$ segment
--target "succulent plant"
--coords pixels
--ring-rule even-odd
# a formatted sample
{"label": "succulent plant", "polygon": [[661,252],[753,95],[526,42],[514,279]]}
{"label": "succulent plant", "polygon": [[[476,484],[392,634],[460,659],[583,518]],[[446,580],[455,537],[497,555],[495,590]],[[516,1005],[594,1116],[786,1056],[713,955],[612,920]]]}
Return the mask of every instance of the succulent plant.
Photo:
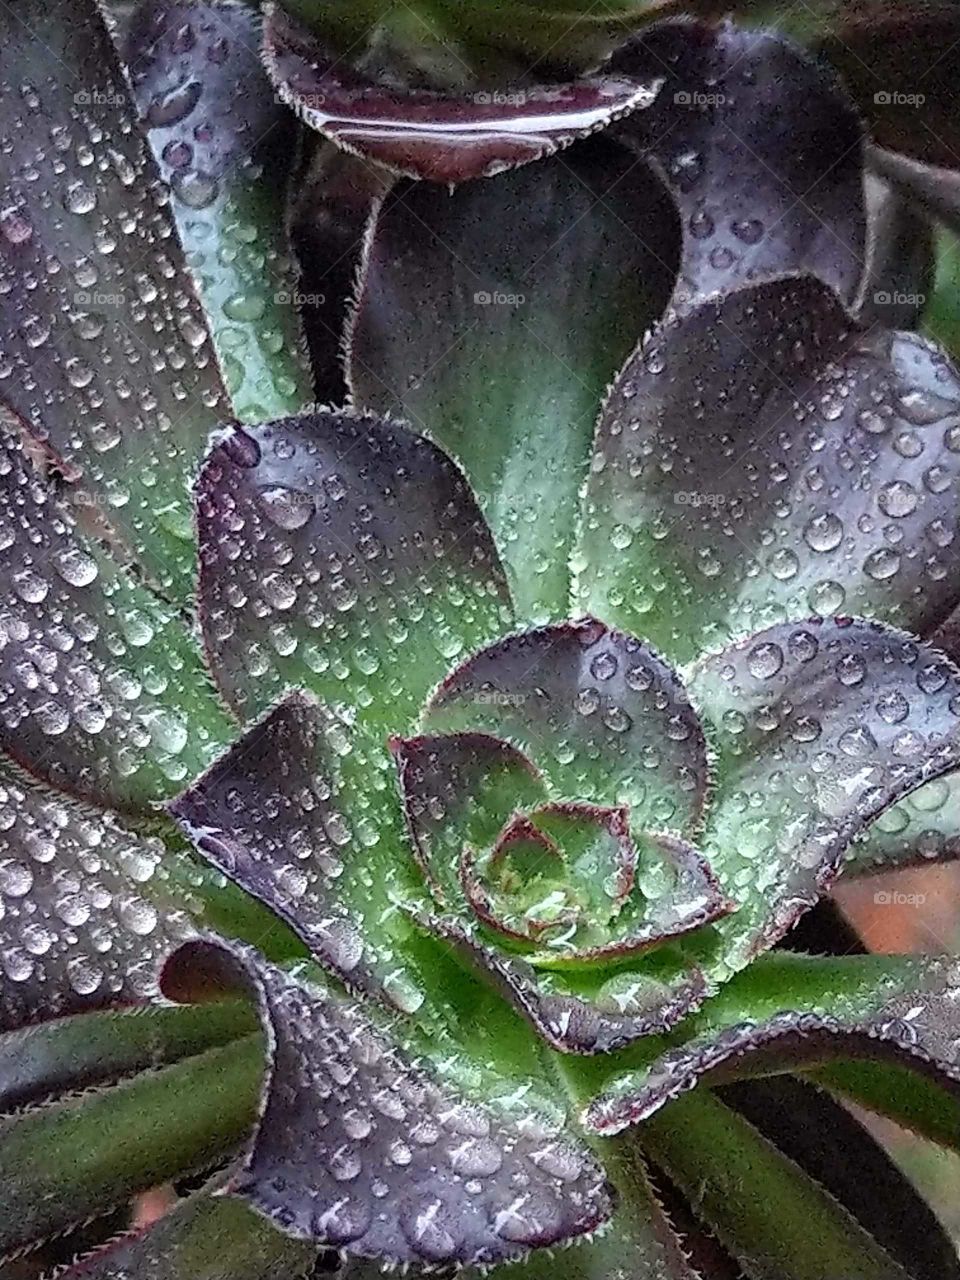
{"label": "succulent plant", "polygon": [[[229,1280],[500,1270],[521,1280],[949,1280],[960,1263],[931,1210],[846,1104],[886,1115],[940,1146],[960,1148],[960,959],[866,954],[818,905],[838,879],[957,853],[960,836],[960,671],[954,663],[960,595],[960,374],[921,327],[956,335],[954,244],[927,219],[955,214],[949,141],[925,139],[944,102],[869,134],[835,71],[777,32],[621,4],[578,53],[581,13],[481,4],[430,7],[434,41],[374,5],[252,9],[186,0],[102,12],[93,0],[0,7],[4,71],[0,160],[0,484],[0,1277]],[[163,1183],[179,1189],[169,1214],[132,1232],[127,1205]],[[550,31],[556,52],[537,78],[530,51]]]}

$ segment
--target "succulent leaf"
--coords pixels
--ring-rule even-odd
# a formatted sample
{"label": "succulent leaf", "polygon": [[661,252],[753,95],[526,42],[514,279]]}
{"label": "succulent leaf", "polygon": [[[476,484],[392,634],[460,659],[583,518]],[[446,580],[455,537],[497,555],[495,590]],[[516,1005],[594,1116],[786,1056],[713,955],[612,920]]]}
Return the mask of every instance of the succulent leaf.
{"label": "succulent leaf", "polygon": [[949,166],[930,164],[899,152],[872,145],[868,150],[868,158],[871,168],[890,182],[915,202],[918,207],[932,217],[941,220],[956,231],[960,228],[960,169],[955,156]]}
{"label": "succulent leaf", "polygon": [[626,151],[599,137],[556,157],[488,182],[467,183],[450,194],[430,184],[400,184],[381,206],[370,224],[347,351],[347,376],[356,402],[381,412],[400,413],[436,439],[464,468],[501,550],[518,614],[529,621],[553,621],[567,612],[568,568],[579,488],[586,473],[595,418],[605,390],[638,339],[660,317],[673,287],[680,247],[676,213],[656,177]]}
{"label": "succulent leaf", "polygon": [[570,1137],[552,1138],[538,1132],[533,1116],[525,1128],[509,1117],[458,1098],[440,1086],[357,1008],[342,999],[263,963],[252,949],[200,941],[185,946],[175,963],[206,962],[226,969],[257,999],[268,1035],[270,1053],[260,1120],[242,1168],[231,1180],[230,1189],[295,1237],[396,1264],[490,1264],[524,1255],[530,1248],[559,1243],[596,1229],[612,1211],[603,1173],[589,1152]]}
{"label": "succulent leaf", "polygon": [[682,661],[786,618],[845,612],[876,616],[924,635],[946,617],[955,603],[957,541],[952,536],[958,499],[960,380],[939,350],[913,334],[858,329],[829,289],[811,279],[784,279],[733,292],[672,315],[629,361],[611,392],[597,427],[596,462],[586,486],[578,548],[576,606],[643,635],[673,659]]}
{"label": "succulent leaf", "polygon": [[407,728],[425,696],[456,656],[501,632],[509,615],[509,595],[491,535],[458,468],[434,445],[401,425],[372,415],[332,411],[235,432],[214,447],[196,484],[200,546],[199,612],[210,666],[227,700],[246,716],[264,710],[291,685],[309,688],[335,711],[341,708],[380,736]]}
{"label": "succulent leaf", "polygon": [[260,61],[258,18],[250,8],[230,2],[144,0],[135,13],[122,50],[147,137],[163,180],[170,186],[177,229],[207,320],[237,417],[243,422],[259,422],[296,412],[314,397],[298,316],[298,278],[288,241],[285,216],[290,153],[295,144],[295,122],[278,101]]}
{"label": "succulent leaf", "polygon": [[790,272],[816,275],[848,301],[855,297],[863,268],[865,229],[862,184],[862,125],[834,75],[775,32],[679,20],[654,23],[626,40],[603,66],[607,75],[666,76],[664,85],[650,110],[632,115],[613,131],[635,152],[652,162],[675,196],[683,227],[683,253],[674,304]]}
{"label": "succulent leaf", "polygon": [[6,50],[2,125],[10,149],[4,157],[3,213],[0,222],[0,370],[6,403],[52,453],[64,475],[76,480],[165,595],[181,604],[191,596],[194,558],[187,477],[203,451],[207,434],[231,409],[147,146],[138,132],[128,89],[95,0],[71,0],[55,9],[36,1],[0,15],[0,42]]}
{"label": "succulent leaf", "polygon": [[381,900],[363,886],[356,859],[356,837],[337,805],[335,785],[324,761],[324,717],[320,706],[303,694],[290,695],[249,730],[215,764],[167,807],[185,834],[216,867],[284,918],[322,963],[355,989],[378,993],[381,979],[374,976],[376,924],[362,917],[382,911]]}
{"label": "succulent leaf", "polygon": [[485,941],[469,924],[452,916],[421,913],[415,917],[426,932],[446,942],[533,1026],[546,1043],[561,1053],[590,1055],[610,1052],[644,1036],[668,1031],[704,1002],[709,989],[703,970],[667,948],[644,957],[641,965],[618,969],[611,977],[603,971],[574,976],[562,972],[546,975],[536,970],[522,956],[513,955]]}
{"label": "succulent leaf", "polygon": [[890,808],[874,822],[850,849],[843,867],[844,876],[871,874],[908,866],[950,861],[960,856],[960,775],[951,773],[919,788],[900,803]]}
{"label": "succulent leaf", "polygon": [[633,828],[671,828],[681,832],[696,831],[702,816],[709,780],[706,742],[698,717],[677,674],[663,658],[641,640],[591,617],[514,634],[475,654],[449,674],[428,703],[422,722],[431,732],[483,731],[502,736],[525,753],[542,772],[556,800],[585,800],[604,805],[629,804]]}
{"label": "succulent leaf", "polygon": [[143,1003],[157,996],[156,968],[167,949],[194,931],[194,916],[202,916],[202,903],[191,891],[185,857],[169,853],[159,839],[134,834],[114,819],[56,795],[40,791],[5,770],[0,776],[0,1030],[9,1030],[41,1019],[109,1006]]}
{"label": "succulent leaf", "polygon": [[312,1280],[316,1249],[277,1230],[261,1216],[236,1199],[203,1192],[190,1197],[149,1228],[120,1238],[104,1249],[81,1259],[63,1273],[59,1280],[144,1280]]}
{"label": "succulent leaf", "polygon": [[134,1195],[183,1174],[206,1170],[228,1158],[243,1140],[253,1121],[263,1060],[261,1038],[256,1034],[105,1088],[54,1101],[16,1116],[0,1117],[0,1173],[5,1191],[0,1211],[0,1259],[125,1203]]}
{"label": "succulent leaf", "polygon": [[481,733],[459,733],[391,740],[407,826],[414,855],[439,902],[465,903],[460,871],[465,846],[483,850],[493,846],[500,832],[517,809],[533,808],[548,797],[540,772],[521,751],[496,737]]}
{"label": "succulent leaf", "polygon": [[779,625],[704,659],[694,671],[689,685],[717,755],[717,784],[701,845],[722,886],[742,903],[738,911],[715,926],[723,942],[713,971],[719,978],[739,969],[783,937],[804,910],[829,889],[853,840],[886,810],[925,783],[956,769],[960,753],[960,673],[941,653],[883,624],[842,618]]}
{"label": "succulent leaf", "polygon": [[869,1233],[915,1280],[960,1280],[960,1257],[937,1217],[882,1145],[854,1115],[822,1090],[797,1077],[782,1075],[722,1087],[719,1092],[722,1101],[745,1117],[750,1124],[813,1177],[850,1212]]}
{"label": "succulent leaf", "polygon": [[41,781],[93,802],[132,812],[144,812],[208,762],[232,735],[232,724],[209,683],[197,645],[179,617],[78,531],[71,513],[39,476],[15,435],[0,430],[0,582],[3,598],[3,647],[0,656],[0,750]]}
{"label": "succulent leaf", "polygon": [[609,124],[612,120],[651,105],[662,78],[657,72],[645,77],[600,75],[559,83],[520,85],[514,93],[474,91],[445,94],[426,88],[408,88],[381,81],[354,65],[281,8],[271,3],[265,9],[264,62],[280,95],[309,124],[345,149],[408,176],[448,184],[495,174],[544,157]]}
{"label": "succulent leaf", "polygon": [[0,1036],[0,1112],[14,1111],[61,1094],[96,1087],[160,1067],[252,1033],[258,1025],[246,1001],[222,1000],[198,1006],[138,1008],[55,1018]]}
{"label": "succulent leaf", "polygon": [[644,1121],[699,1082],[721,1083],[739,1075],[763,1074],[860,1057],[911,1067],[941,1087],[941,1123],[958,1124],[957,1102],[960,1098],[960,1028],[955,1007],[959,978],[956,958],[850,956],[827,961],[795,954],[782,953],[765,958],[730,982],[691,1019],[684,1042],[675,1046],[645,1044],[646,1064],[614,1075],[583,1113],[586,1130],[608,1135]]}
{"label": "succulent leaf", "polygon": [[917,329],[928,298],[933,293],[936,265],[935,232],[929,221],[898,188],[868,170],[864,176],[868,231],[865,268],[855,306],[856,317],[863,324],[877,323],[894,329]]}
{"label": "succulent leaf", "polygon": [[752,1280],[823,1280],[826,1276],[855,1280],[910,1280],[911,1275],[831,1194],[748,1122],[714,1096],[704,1092],[679,1100],[671,1110],[670,1123],[658,1115],[646,1127],[645,1144],[653,1159],[685,1193],[698,1217],[707,1222]]}

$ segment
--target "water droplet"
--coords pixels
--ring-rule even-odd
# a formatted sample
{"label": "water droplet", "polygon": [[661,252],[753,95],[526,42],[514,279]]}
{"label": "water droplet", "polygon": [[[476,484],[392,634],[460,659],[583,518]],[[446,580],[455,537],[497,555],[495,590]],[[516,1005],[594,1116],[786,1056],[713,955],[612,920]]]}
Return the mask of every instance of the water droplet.
{"label": "water droplet", "polygon": [[828,552],[836,549],[842,541],[844,529],[842,522],[837,516],[831,513],[823,513],[811,519],[805,527],[803,533],[804,540],[815,551],[822,553]]}
{"label": "water droplet", "polygon": [[782,668],[784,659],[783,651],[779,645],[771,642],[762,642],[751,649],[747,657],[747,666],[750,673],[757,679],[768,679],[777,674]]}

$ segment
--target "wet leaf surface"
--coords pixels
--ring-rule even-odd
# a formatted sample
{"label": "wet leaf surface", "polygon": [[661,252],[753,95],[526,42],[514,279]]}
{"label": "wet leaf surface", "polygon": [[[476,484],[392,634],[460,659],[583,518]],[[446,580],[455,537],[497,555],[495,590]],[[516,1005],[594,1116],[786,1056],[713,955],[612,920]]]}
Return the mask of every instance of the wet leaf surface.
{"label": "wet leaf surface", "polygon": [[368,239],[350,335],[347,372],[354,399],[372,409],[401,415],[436,439],[463,466],[498,543],[519,615],[537,621],[554,621],[568,611],[570,553],[578,492],[586,471],[595,421],[605,390],[640,336],[660,318],[674,284],[680,246],[676,214],[655,176],[626,151],[601,138],[580,144],[563,155],[491,181],[468,183],[451,194],[427,184],[402,184],[383,202]]}
{"label": "wet leaf surface", "polygon": [[865,227],[862,186],[862,125],[834,75],[776,32],[667,20],[642,29],[615,51],[603,69],[609,74],[665,77],[665,82],[652,108],[632,115],[613,131],[638,154],[650,159],[675,196],[683,226],[683,252],[675,301],[697,299],[716,291],[790,272],[815,274],[848,300],[855,296],[865,261]]}
{"label": "wet leaf surface", "polygon": [[219,356],[236,414],[244,422],[257,422],[296,412],[313,399],[312,382],[305,360],[298,316],[299,274],[292,260],[285,219],[290,157],[295,147],[295,121],[278,100],[258,57],[260,34],[256,13],[241,5],[184,0],[171,4],[148,0],[138,8],[122,49],[146,133],[161,175],[172,191],[171,209]]}
{"label": "wet leaf surface", "polygon": [[602,1172],[587,1151],[567,1136],[555,1139],[538,1132],[534,1116],[526,1128],[489,1108],[467,1103],[440,1087],[348,1002],[263,964],[251,950],[200,942],[185,949],[177,962],[190,962],[200,948],[215,948],[217,962],[256,996],[269,1034],[270,1054],[262,1116],[242,1170],[233,1178],[230,1189],[296,1237],[338,1247],[347,1253],[402,1264],[496,1263],[594,1230],[612,1211]]}
{"label": "wet leaf surface", "polygon": [[718,755],[716,788],[701,845],[725,891],[741,904],[739,911],[716,926],[723,942],[716,964],[719,977],[739,969],[784,936],[801,914],[834,883],[849,845],[877,817],[925,783],[956,769],[960,752],[960,674],[940,652],[884,625],[856,620],[838,619],[779,625],[704,660],[693,673],[690,692],[700,706],[707,735]]}
{"label": "wet leaf surface", "polygon": [[0,748],[18,764],[45,783],[103,805],[141,813],[203,767],[233,735],[233,726],[211,687],[194,638],[176,613],[113,564],[96,543],[82,537],[69,510],[41,480],[17,438],[3,431],[0,444]]}
{"label": "wet leaf surface", "polygon": [[412,89],[381,81],[354,66],[277,5],[269,5],[265,18],[264,61],[279,94],[305,121],[344,148],[408,176],[450,184],[489,175],[547,156],[627,113],[647,107],[655,96],[658,76],[593,76],[565,83],[518,86],[515,92],[455,92],[447,95],[428,89]]}
{"label": "wet leaf surface", "polygon": [[509,596],[489,531],[460,472],[438,448],[400,425],[372,415],[330,412],[268,424],[229,436],[212,451],[197,484],[201,566],[199,590],[201,620],[211,670],[229,702],[247,715],[265,709],[290,685],[309,688],[334,709],[341,707],[382,734],[404,730],[427,693],[457,656],[502,631],[508,617]]}
{"label": "wet leaf surface", "polygon": [[707,748],[699,721],[679,678],[666,661],[642,641],[591,617],[515,634],[476,654],[448,675],[427,706],[422,722],[433,732],[479,730],[502,736],[525,753],[544,774],[556,799],[585,799],[597,804],[630,805],[632,828],[669,828],[688,832],[698,828],[708,788]]}
{"label": "wet leaf surface", "polygon": [[190,598],[195,557],[186,477],[203,453],[208,431],[231,413],[199,305],[194,295],[151,157],[135,126],[135,109],[94,0],[71,0],[55,9],[38,4],[2,11],[0,37],[14,81],[3,84],[0,130],[7,139],[0,225],[0,393],[73,478],[82,475],[82,487],[167,596],[181,603]]}
{"label": "wet leaf surface", "polygon": [[784,953],[766,958],[729,983],[692,1018],[685,1042],[674,1047],[652,1042],[644,1046],[645,1065],[614,1076],[583,1113],[587,1129],[609,1135],[646,1119],[701,1080],[717,1084],[739,1076],[760,1075],[860,1057],[905,1065],[939,1083],[955,1100],[960,1098],[960,1029],[955,1008],[960,975],[955,957],[845,957],[829,961]]}
{"label": "wet leaf surface", "polygon": [[[160,840],[136,835],[110,817],[22,782],[5,769],[0,775],[0,1031],[63,1014],[147,1001],[157,997],[156,970],[159,961],[171,945],[194,932],[193,916],[202,914],[201,900],[191,895],[186,858],[168,853]],[[178,867],[181,875],[171,878],[172,867]]]}
{"label": "wet leaf surface", "polygon": [[356,837],[338,806],[329,761],[324,768],[323,713],[317,704],[303,694],[292,694],[243,735],[226,754],[167,806],[170,813],[205,857],[248,892],[279,913],[324,965],[355,989],[378,993],[381,979],[373,976],[376,960],[376,925],[364,921],[364,907],[373,905],[363,885],[356,856]]}
{"label": "wet leaf surface", "polygon": [[576,597],[580,607],[644,636],[674,660],[686,660],[786,618],[844,613],[874,616],[924,635],[948,615],[955,600],[957,541],[954,536],[960,478],[960,381],[952,365],[935,346],[913,334],[858,329],[825,286],[805,279],[780,281],[737,291],[667,319],[659,331],[631,358],[611,392],[599,422],[595,458],[585,494],[578,547]]}

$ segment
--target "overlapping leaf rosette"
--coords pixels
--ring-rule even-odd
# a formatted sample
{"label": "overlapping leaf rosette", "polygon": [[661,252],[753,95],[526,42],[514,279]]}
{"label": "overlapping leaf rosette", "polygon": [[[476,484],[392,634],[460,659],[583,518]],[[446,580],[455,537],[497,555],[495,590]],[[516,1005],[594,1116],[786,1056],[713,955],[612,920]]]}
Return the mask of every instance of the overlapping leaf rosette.
{"label": "overlapping leaf rosette", "polygon": [[[960,599],[960,379],[930,340],[881,326],[865,292],[904,266],[887,220],[864,213],[862,127],[834,78],[777,36],[671,21],[632,36],[593,77],[527,95],[508,129],[501,111],[446,120],[435,91],[418,92],[384,125],[382,95],[330,70],[286,14],[267,15],[266,62],[285,99],[365,160],[439,182],[378,175],[342,349],[348,408],[311,406],[272,160],[263,139],[290,125],[260,67],[250,16],[230,6],[145,6],[132,21],[123,73],[94,5],[71,0],[65,13],[0,16],[19,81],[6,100],[0,370],[7,414],[2,481],[0,987],[0,1250],[11,1255],[77,1227],[164,1180],[220,1170],[155,1227],[74,1264],[69,1276],[276,1278],[307,1274],[325,1249],[358,1279],[396,1266],[583,1277],[949,1277],[958,1267],[930,1212],[851,1117],[810,1083],[890,1114],[943,1145],[958,1145],[960,961],[943,957],[813,956],[775,948],[839,877],[955,849],[959,818],[960,672],[929,638]],[[786,1121],[809,1107],[870,1165],[872,1183],[920,1224],[910,1239]],[[103,82],[79,93],[65,70],[93,66]]]}

